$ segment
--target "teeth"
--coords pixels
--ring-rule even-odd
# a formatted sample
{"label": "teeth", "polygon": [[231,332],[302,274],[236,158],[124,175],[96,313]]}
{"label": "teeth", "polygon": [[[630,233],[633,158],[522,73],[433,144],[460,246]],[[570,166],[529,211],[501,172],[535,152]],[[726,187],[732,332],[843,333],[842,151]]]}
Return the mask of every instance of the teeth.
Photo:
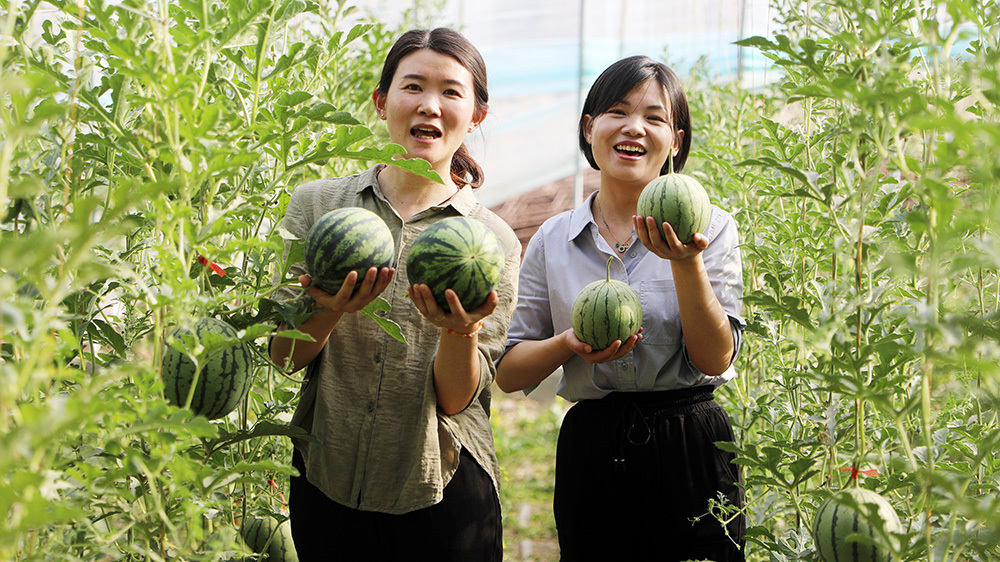
{"label": "teeth", "polygon": [[631,145],[619,145],[614,148],[619,151],[624,152],[628,152],[636,154],[644,154],[645,150],[639,146]]}
{"label": "teeth", "polygon": [[435,138],[441,135],[436,129],[418,127],[413,129],[414,134],[418,136],[423,137]]}

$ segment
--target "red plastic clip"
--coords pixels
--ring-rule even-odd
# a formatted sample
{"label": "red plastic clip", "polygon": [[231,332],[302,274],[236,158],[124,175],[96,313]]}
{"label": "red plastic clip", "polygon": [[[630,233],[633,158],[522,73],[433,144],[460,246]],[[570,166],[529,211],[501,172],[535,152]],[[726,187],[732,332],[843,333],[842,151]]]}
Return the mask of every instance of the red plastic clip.
{"label": "red plastic clip", "polygon": [[860,470],[853,466],[851,467],[845,467],[841,469],[841,472],[851,472],[851,479],[857,479],[859,475],[870,476],[878,476],[880,472],[876,469],[872,469]]}
{"label": "red plastic clip", "polygon": [[213,271],[221,277],[225,277],[225,271],[222,267],[215,263],[208,260],[199,254],[198,258],[200,262],[204,265],[209,267]]}
{"label": "red plastic clip", "polygon": [[273,488],[274,488],[278,495],[280,500],[283,505],[288,505],[283,494],[280,489],[276,483],[273,479],[268,479],[268,484]]}

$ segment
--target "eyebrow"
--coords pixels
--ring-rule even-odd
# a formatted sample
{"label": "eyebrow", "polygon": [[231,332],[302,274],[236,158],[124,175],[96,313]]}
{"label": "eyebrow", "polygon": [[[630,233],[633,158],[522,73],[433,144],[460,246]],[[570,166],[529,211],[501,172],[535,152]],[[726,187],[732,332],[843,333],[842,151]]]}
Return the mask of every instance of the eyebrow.
{"label": "eyebrow", "polygon": [[[653,104],[645,107],[645,109],[650,110],[660,110],[667,111],[667,108],[665,106],[658,104]],[[625,105],[631,107],[631,104],[625,100],[619,100],[611,106],[618,105]]]}
{"label": "eyebrow", "polygon": [[[402,75],[402,80],[412,79],[413,80],[426,81],[429,79],[425,76],[420,74],[414,73]],[[445,79],[444,82],[446,84],[464,86],[464,84],[462,81],[455,79]]]}

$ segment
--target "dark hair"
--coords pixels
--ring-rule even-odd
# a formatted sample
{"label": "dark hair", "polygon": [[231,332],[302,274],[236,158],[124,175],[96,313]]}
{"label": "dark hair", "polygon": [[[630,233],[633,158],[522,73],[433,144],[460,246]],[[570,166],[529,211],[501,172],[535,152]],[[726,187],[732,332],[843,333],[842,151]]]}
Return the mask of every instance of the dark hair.
{"label": "dark hair", "polygon": [[[591,87],[582,110],[579,126],[579,145],[590,165],[596,170],[600,169],[594,158],[592,148],[585,135],[585,121],[584,116],[589,115],[594,118],[604,113],[613,105],[624,99],[636,86],[652,77],[666,90],[671,112],[671,125],[675,131],[679,130],[684,132],[680,148],[673,158],[673,171],[678,173],[682,170],[688,156],[691,144],[691,122],[688,102],[679,78],[669,67],[646,56],[633,56],[619,60],[607,68],[597,79]],[[665,161],[660,171],[661,175],[669,171],[669,162]]]}
{"label": "dark hair", "polygon": [[[481,55],[472,43],[460,33],[448,28],[437,28],[432,30],[416,29],[405,32],[395,43],[386,57],[377,90],[382,96],[387,94],[400,61],[405,57],[415,51],[426,49],[454,58],[472,74],[475,99],[475,108],[477,112],[485,111],[488,107],[488,96],[486,67]],[[484,175],[483,170],[471,156],[463,142],[452,158],[451,171],[452,180],[460,187],[467,184],[474,188],[482,186]]]}

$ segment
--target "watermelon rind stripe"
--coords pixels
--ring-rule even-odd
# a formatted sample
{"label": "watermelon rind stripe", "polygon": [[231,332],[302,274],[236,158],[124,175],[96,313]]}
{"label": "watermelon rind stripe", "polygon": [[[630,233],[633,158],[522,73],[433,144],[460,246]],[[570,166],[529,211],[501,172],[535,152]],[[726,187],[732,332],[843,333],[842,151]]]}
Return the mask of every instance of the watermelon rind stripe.
{"label": "watermelon rind stripe", "polygon": [[450,217],[438,221],[426,229],[415,238],[407,257],[406,272],[410,284],[427,284],[439,305],[447,311],[451,311],[444,294],[446,289],[450,288],[455,291],[466,310],[478,307],[499,282],[504,265],[505,258],[502,246],[496,234],[480,221],[463,217]]}
{"label": "watermelon rind stripe", "polygon": [[684,243],[690,243],[695,232],[703,232],[708,226],[711,215],[711,204],[707,193],[698,180],[685,174],[671,173],[653,179],[641,192],[637,205],[637,214],[644,217],[651,216],[656,219],[658,228],[663,236],[662,223],[669,222],[680,240]]}
{"label": "watermelon rind stripe", "polygon": [[[817,511],[812,528],[816,551],[820,559],[824,562],[887,562],[892,559],[892,547],[886,548],[877,539],[886,532],[890,534],[902,532],[902,527],[895,511],[887,500],[873,491],[857,487],[839,491],[824,501]],[[878,520],[872,520],[866,512],[874,507]],[[858,536],[872,538],[876,544],[863,540],[856,540]]]}
{"label": "watermelon rind stripe", "polygon": [[603,350],[616,340],[625,340],[639,331],[642,321],[642,313],[641,302],[634,290],[628,284],[610,278],[610,258],[608,264],[609,272],[605,280],[596,281],[586,286],[575,298],[571,311],[571,322],[578,339],[588,344],[596,351]]}
{"label": "watermelon rind stripe", "polygon": [[244,397],[251,381],[252,354],[244,342],[222,349],[215,349],[208,357],[200,357],[201,369],[197,371],[195,362],[184,352],[169,345],[170,341],[186,334],[191,335],[203,343],[206,333],[217,333],[227,338],[237,338],[237,332],[226,323],[212,318],[202,318],[193,323],[190,328],[178,327],[171,331],[166,341],[161,372],[164,383],[164,397],[173,405],[183,407],[191,398],[190,409],[196,413],[211,419],[217,419],[230,413]]}
{"label": "watermelon rind stripe", "polygon": [[329,293],[337,292],[350,271],[358,271],[359,282],[370,267],[390,267],[394,258],[395,246],[391,232],[381,217],[366,209],[355,207],[346,207],[331,211],[321,217],[312,226],[306,238],[305,249],[305,261],[308,272],[318,286]]}

